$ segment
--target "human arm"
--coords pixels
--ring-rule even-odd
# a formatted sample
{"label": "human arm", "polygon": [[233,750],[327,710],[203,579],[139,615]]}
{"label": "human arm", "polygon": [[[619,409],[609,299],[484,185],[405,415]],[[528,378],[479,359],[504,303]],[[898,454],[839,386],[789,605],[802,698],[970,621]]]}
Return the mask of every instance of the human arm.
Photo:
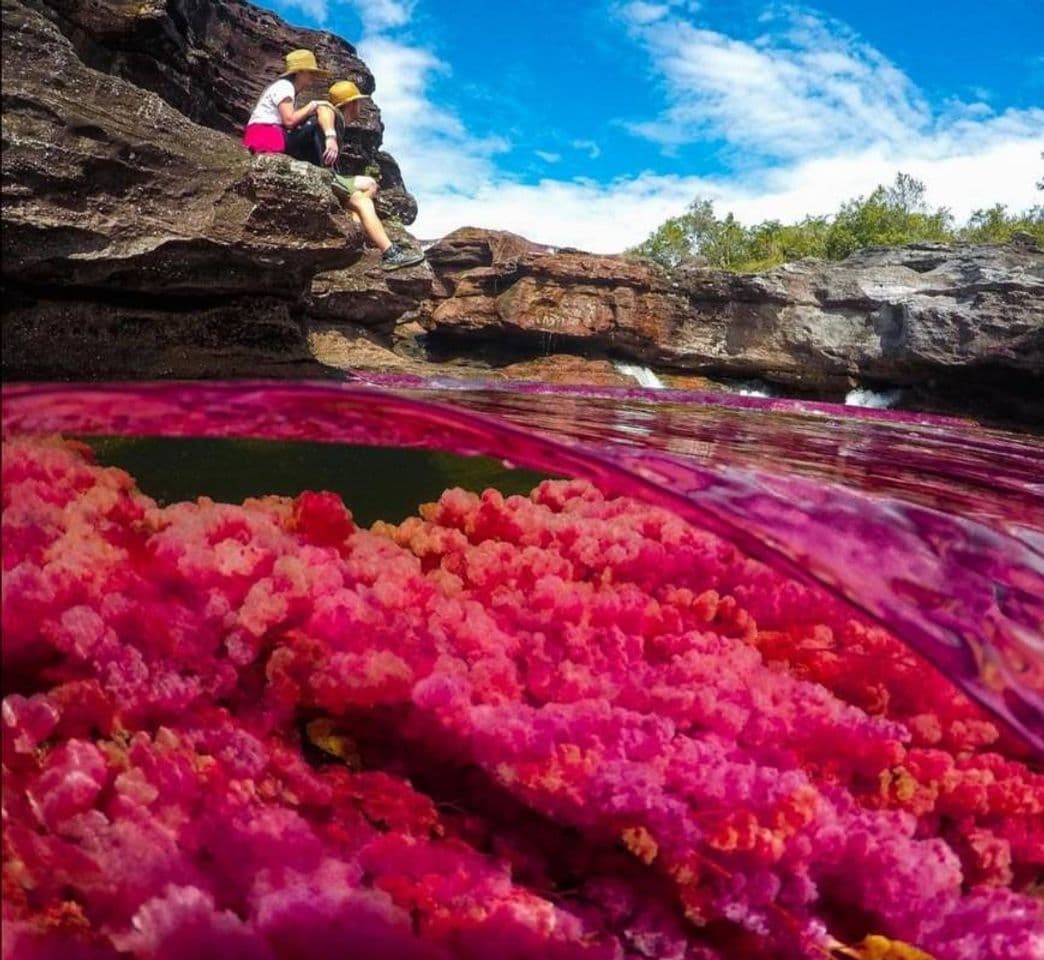
{"label": "human arm", "polygon": [[291,129],[297,126],[318,110],[321,101],[312,100],[295,110],[292,99],[285,99],[279,103],[278,108],[282,123],[285,128]]}
{"label": "human arm", "polygon": [[339,156],[339,145],[336,131],[335,110],[328,102],[321,102],[317,111],[317,121],[324,135],[324,142],[325,148],[321,158],[324,166],[333,166]]}

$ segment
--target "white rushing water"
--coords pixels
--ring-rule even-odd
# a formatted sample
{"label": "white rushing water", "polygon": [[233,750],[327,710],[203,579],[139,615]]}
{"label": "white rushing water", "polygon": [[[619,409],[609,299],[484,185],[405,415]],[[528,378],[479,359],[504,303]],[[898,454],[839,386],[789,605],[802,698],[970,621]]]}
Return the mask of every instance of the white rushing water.
{"label": "white rushing water", "polygon": [[664,389],[665,385],[655,373],[649,368],[637,365],[624,363],[614,363],[615,370],[624,375],[632,377],[642,388]]}
{"label": "white rushing water", "polygon": [[727,380],[722,383],[733,393],[743,396],[770,398],[776,396],[776,391],[766,382],[753,378],[744,380]]}
{"label": "white rushing water", "polygon": [[881,391],[876,391],[864,388],[858,388],[850,391],[846,394],[844,401],[845,405],[879,409],[888,409],[897,403],[901,396],[901,390],[896,389]]}

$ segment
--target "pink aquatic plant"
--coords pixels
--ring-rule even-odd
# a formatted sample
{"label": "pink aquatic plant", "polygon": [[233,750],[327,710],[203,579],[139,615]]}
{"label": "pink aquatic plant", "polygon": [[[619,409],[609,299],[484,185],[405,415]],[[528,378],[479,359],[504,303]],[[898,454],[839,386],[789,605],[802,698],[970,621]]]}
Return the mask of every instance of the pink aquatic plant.
{"label": "pink aquatic plant", "polygon": [[602,494],[586,481],[545,481],[528,498],[449,491],[406,522],[361,530],[335,494],[157,507],[122,471],[94,466],[86,448],[60,441],[11,440],[3,449],[4,949],[6,957],[260,957],[519,958],[873,957],[1002,960],[1044,952],[1044,907],[1034,884],[1044,868],[1044,779],[1036,763],[980,709],[884,630],[857,621],[827,594],[789,580],[665,510]]}

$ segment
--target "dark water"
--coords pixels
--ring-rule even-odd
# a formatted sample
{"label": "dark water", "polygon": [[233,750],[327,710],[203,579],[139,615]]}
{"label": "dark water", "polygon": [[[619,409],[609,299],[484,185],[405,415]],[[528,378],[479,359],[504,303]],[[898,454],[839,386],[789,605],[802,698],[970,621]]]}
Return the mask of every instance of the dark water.
{"label": "dark water", "polygon": [[[360,522],[400,518],[450,485],[524,491],[541,475],[585,476],[607,492],[631,495],[674,510],[786,574],[822,585],[860,612],[885,625],[1037,749],[1044,749],[1044,447],[1039,440],[949,419],[782,400],[645,390],[475,389],[453,382],[422,382],[387,378],[376,384],[165,384],[82,387],[16,384],[4,390],[4,429],[6,433],[59,433],[94,436],[105,461],[127,467],[148,493],[166,501],[208,494],[221,499],[322,488],[340,491]],[[500,466],[501,460],[534,472],[522,476]],[[153,437],[195,438],[159,443]]]}
{"label": "dark water", "polygon": [[163,506],[207,495],[218,502],[239,503],[247,498],[268,495],[295,496],[304,490],[328,490],[338,493],[351,510],[356,523],[367,527],[378,519],[396,523],[415,513],[419,504],[436,500],[446,488],[456,486],[477,492],[491,486],[507,494],[527,494],[548,474],[504,467],[500,461],[486,457],[462,457],[446,452],[307,442],[190,438],[123,437],[83,437],[76,437],[91,446],[100,464],[123,468],[135,478],[139,488]]}

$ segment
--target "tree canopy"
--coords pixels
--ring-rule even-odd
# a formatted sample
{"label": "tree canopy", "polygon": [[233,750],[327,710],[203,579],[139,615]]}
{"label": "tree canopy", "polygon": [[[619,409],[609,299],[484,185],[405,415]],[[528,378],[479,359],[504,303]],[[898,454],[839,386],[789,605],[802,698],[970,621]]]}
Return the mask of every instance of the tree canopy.
{"label": "tree canopy", "polygon": [[711,201],[697,197],[680,216],[669,218],[642,243],[627,252],[631,255],[650,259],[672,269],[697,256],[713,266],[742,272],[759,270],[808,256],[839,261],[860,248],[871,246],[892,246],[921,241],[964,241],[986,243],[1006,243],[1016,232],[1027,232],[1044,246],[1044,204],[1020,213],[1009,212],[1004,204],[974,211],[966,223],[959,227],[946,207],[931,208],[926,201],[926,184],[900,171],[891,186],[880,185],[867,196],[844,202],[832,216],[809,216],[796,223],[785,224],[774,219],[746,227],[730,212],[723,218],[716,215]]}

